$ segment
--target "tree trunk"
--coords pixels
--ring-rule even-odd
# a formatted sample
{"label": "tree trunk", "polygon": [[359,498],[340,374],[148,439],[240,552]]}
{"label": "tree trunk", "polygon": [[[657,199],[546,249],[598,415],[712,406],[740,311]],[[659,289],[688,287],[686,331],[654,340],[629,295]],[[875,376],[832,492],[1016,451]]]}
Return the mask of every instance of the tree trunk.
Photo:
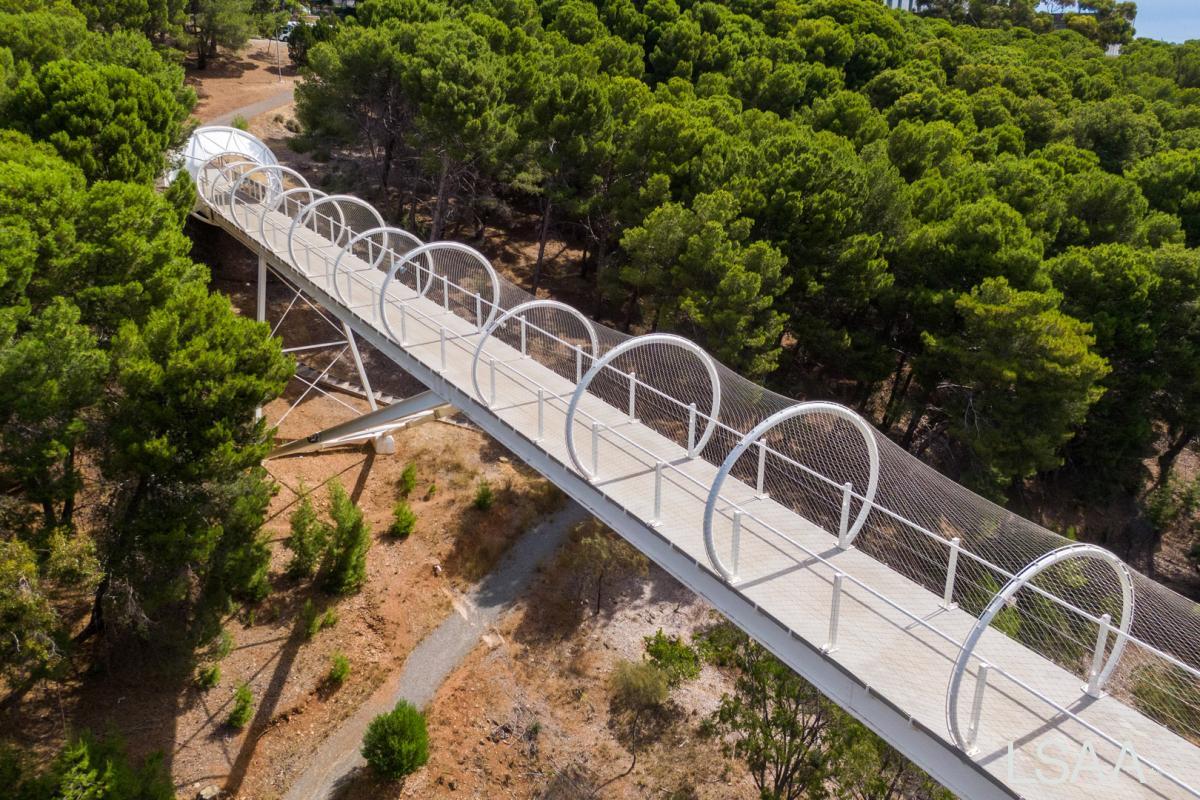
{"label": "tree trunk", "polygon": [[920,411],[914,410],[907,428],[900,444],[906,451],[910,449],[916,432],[922,420],[925,418],[926,411],[923,403]]}
{"label": "tree trunk", "polygon": [[884,432],[888,432],[894,421],[892,414],[895,404],[904,395],[898,394],[902,379],[904,383],[904,391],[906,392],[912,377],[911,370],[906,377],[904,371],[907,361],[907,353],[901,353],[894,374],[889,396],[884,408],[884,413],[881,425]]}
{"label": "tree trunk", "polygon": [[430,234],[430,241],[437,241],[441,239],[444,227],[446,208],[448,197],[450,158],[448,154],[443,153],[441,160],[441,166],[438,184],[437,196]]}
{"label": "tree trunk", "polygon": [[1175,462],[1180,453],[1192,442],[1196,435],[1191,428],[1185,427],[1181,433],[1171,443],[1158,459],[1159,474],[1155,482],[1155,489],[1166,485]]}
{"label": "tree trunk", "polygon": [[389,135],[388,139],[384,147],[383,161],[381,173],[381,187],[386,192],[389,186],[389,180],[393,162],[393,158],[396,141],[395,135]]}
{"label": "tree trunk", "polygon": [[75,508],[76,494],[74,489],[76,449],[74,443],[68,451],[65,470],[69,488],[67,496],[64,501],[61,517],[61,523],[69,527],[73,524],[73,516]]}
{"label": "tree trunk", "polygon": [[531,293],[536,296],[539,286],[549,228],[552,214],[552,202],[547,194],[544,204],[542,222],[540,229],[538,250],[532,278]]}

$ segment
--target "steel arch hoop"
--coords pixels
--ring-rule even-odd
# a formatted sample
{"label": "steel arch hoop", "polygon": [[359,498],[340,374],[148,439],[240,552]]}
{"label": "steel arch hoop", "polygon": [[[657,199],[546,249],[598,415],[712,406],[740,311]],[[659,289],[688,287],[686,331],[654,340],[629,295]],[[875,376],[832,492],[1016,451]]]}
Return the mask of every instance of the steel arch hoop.
{"label": "steel arch hoop", "polygon": [[[354,235],[342,248],[334,263],[330,279],[336,296],[339,301],[346,303],[346,299],[342,294],[336,278],[343,258],[356,243],[368,237],[382,233],[387,234],[400,234],[411,239],[419,248],[422,244],[421,240],[409,232],[397,227],[389,226],[384,226],[370,229]],[[374,268],[378,266],[387,252],[387,248],[381,248],[380,254],[370,266]]]}
{"label": "steel arch hoop", "polygon": [[[487,274],[492,288],[492,297],[490,301],[490,310],[480,328],[481,332],[489,327],[499,310],[500,294],[500,284],[498,275],[486,257],[470,246],[461,243],[449,241],[438,241],[424,244],[407,253],[389,272],[381,289],[381,313],[383,300],[388,285],[399,269],[405,267],[419,256],[440,250],[447,250],[467,253],[477,261]],[[432,285],[435,273],[432,259],[428,271],[428,278],[423,287],[420,280],[421,267],[417,264],[416,289],[419,297],[424,297]]]}
{"label": "steel arch hoop", "polygon": [[484,328],[473,357],[471,376],[474,390],[480,401],[489,404],[484,398],[478,382],[478,362],[486,343],[493,333],[509,319],[525,312],[538,308],[550,308],[563,311],[579,320],[584,326],[587,332],[593,358],[599,352],[598,337],[593,323],[574,307],[554,300],[542,299],[527,301],[506,311]]}
{"label": "steel arch hoop", "polygon": [[293,264],[298,265],[294,252],[294,235],[300,222],[310,216],[320,204],[336,201],[340,203],[334,207],[337,209],[342,231],[336,239],[331,240],[333,244],[340,244],[340,240],[347,230],[346,220],[340,204],[345,203],[367,209],[373,215],[378,223],[377,227],[384,227],[385,223],[377,210],[370,204],[356,197],[349,195],[324,195],[305,206],[293,221],[288,234],[288,254]]}
{"label": "steel arch hoop", "polygon": [[1064,561],[1080,558],[1102,561],[1113,567],[1122,588],[1122,614],[1113,648],[1099,676],[1099,685],[1106,683],[1125,649],[1133,616],[1135,601],[1133,580],[1128,568],[1118,557],[1106,550],[1090,544],[1071,544],[1052,550],[1035,560],[1010,579],[988,604],[964,641],[947,687],[946,711],[948,729],[956,745],[965,752],[969,747],[958,725],[958,697],[967,666],[980,639],[1000,610],[1023,588],[1039,574],[1049,568]]}
{"label": "steel arch hoop", "polygon": [[[314,198],[322,198],[328,196],[322,190],[314,188],[310,186],[296,187],[282,192],[277,199],[276,205],[277,207],[287,199],[291,195],[303,192],[307,192]],[[259,229],[260,238],[266,242],[265,225],[267,215],[263,214],[260,218]],[[302,211],[313,201],[311,200],[300,210]]]}
{"label": "steel arch hoop", "polygon": [[[230,197],[230,213],[236,223],[235,209],[237,196],[243,182],[252,174],[263,171],[287,174],[299,180],[301,184],[299,188],[310,189],[310,185],[303,175],[292,168],[276,164],[272,165],[263,164],[245,172],[239,178],[231,190]],[[277,177],[279,188],[274,199],[276,203],[284,192],[282,188],[282,179]]]}
{"label": "steel arch hoop", "polygon": [[745,435],[723,461],[713,481],[705,506],[703,521],[703,533],[705,548],[712,564],[727,582],[735,577],[721,559],[716,549],[713,530],[713,519],[721,488],[734,466],[743,454],[771,430],[788,420],[816,413],[825,413],[840,417],[850,422],[862,435],[868,452],[869,466],[868,481],[859,513],[848,530],[847,543],[852,543],[864,525],[873,507],[873,502],[878,486],[880,459],[879,448],[872,428],[860,415],[840,404],[823,401],[797,403],[773,414],[761,422]]}
{"label": "steel arch hoop", "polygon": [[277,160],[269,147],[259,139],[246,131],[229,126],[207,125],[198,128],[193,132],[181,154],[182,160],[181,168],[191,174],[194,179],[199,167],[215,155],[228,154],[242,155],[249,160],[264,164],[278,164]]}
{"label": "steel arch hoop", "polygon": [[250,164],[259,166],[261,162],[254,161],[245,157],[245,154],[232,151],[226,151],[209,156],[197,169],[198,174],[203,175],[208,172],[212,163],[220,159],[232,156],[241,158],[243,160],[233,162],[217,168],[218,173],[212,182],[207,182],[203,185],[197,184],[202,197],[209,205],[214,207],[218,205],[212,197],[215,182],[225,177],[225,171],[233,167]]}
{"label": "steel arch hoop", "polygon": [[650,344],[660,343],[677,347],[696,355],[704,367],[710,379],[713,393],[708,423],[693,447],[697,451],[702,450],[716,428],[721,405],[721,384],[715,363],[709,354],[698,345],[690,340],[674,334],[651,333],[629,339],[610,350],[594,364],[582,378],[576,387],[567,410],[565,436],[569,455],[577,471],[589,479],[596,477],[582,464],[577,454],[574,437],[574,418],[581,398],[600,371],[617,357],[631,350]]}

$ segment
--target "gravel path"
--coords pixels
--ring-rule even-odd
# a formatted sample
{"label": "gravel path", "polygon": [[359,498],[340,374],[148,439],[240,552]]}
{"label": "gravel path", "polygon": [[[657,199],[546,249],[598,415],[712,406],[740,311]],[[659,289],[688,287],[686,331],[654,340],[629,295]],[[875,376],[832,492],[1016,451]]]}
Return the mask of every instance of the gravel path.
{"label": "gravel path", "polygon": [[288,87],[260,101],[246,105],[207,121],[204,125],[220,125],[229,126],[235,117],[240,115],[248,121],[258,115],[286,105],[293,101],[293,87]]}
{"label": "gravel path", "polygon": [[398,700],[405,699],[419,707],[424,707],[432,700],[439,686],[453,670],[474,648],[483,634],[523,591],[541,563],[554,553],[574,525],[588,517],[587,511],[572,501],[568,506],[527,532],[515,543],[495,570],[486,577],[474,591],[455,602],[455,610],[410,653],[399,675],[388,680],[336,731],[325,740],[311,759],[310,765],[295,781],[285,796],[285,800],[327,800],[364,762],[359,751],[363,735],[370,721],[378,714],[390,710]]}

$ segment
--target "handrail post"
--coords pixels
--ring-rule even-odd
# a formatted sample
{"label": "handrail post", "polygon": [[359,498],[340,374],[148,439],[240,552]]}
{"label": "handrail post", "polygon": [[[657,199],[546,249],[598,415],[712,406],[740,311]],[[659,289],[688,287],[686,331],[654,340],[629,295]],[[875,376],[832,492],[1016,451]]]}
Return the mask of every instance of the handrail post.
{"label": "handrail post", "polygon": [[628,397],[628,415],[633,422],[637,422],[636,413],[636,372],[632,370],[629,374]]}
{"label": "handrail post", "polygon": [[520,351],[523,358],[528,357],[527,346],[527,323],[526,319],[523,315],[519,317],[520,327]]}
{"label": "handrail post", "polygon": [[575,349],[576,355],[576,384],[580,383],[582,379],[582,349],[576,345]]}
{"label": "handrail post", "polygon": [[496,359],[492,357],[489,357],[489,371],[490,391],[491,401],[490,405],[494,406],[496,401]]}
{"label": "handrail post", "polygon": [[949,560],[946,579],[941,607],[947,610],[952,610],[958,607],[953,598],[961,541],[961,537],[955,537],[950,540]]}
{"label": "handrail post", "polygon": [[1088,676],[1088,683],[1084,686],[1085,691],[1089,696],[1097,698],[1103,695],[1103,686],[1101,680],[1101,675],[1103,671],[1103,660],[1111,625],[1111,615],[1106,613],[1101,616],[1090,670]]}
{"label": "handrail post", "polygon": [[688,429],[688,441],[687,454],[689,459],[695,457],[697,410],[697,405],[693,402],[688,407],[689,414]]}
{"label": "handrail post", "polygon": [[650,523],[653,528],[661,525],[662,491],[664,462],[657,461],[655,467],[654,502],[652,523]]}
{"label": "handrail post", "polygon": [[480,293],[476,292],[475,295],[476,321],[476,327],[481,330],[483,326],[482,321],[482,302]]}
{"label": "handrail post", "polygon": [[534,441],[541,442],[544,437],[544,404],[545,396],[544,389],[540,388],[537,391],[537,439]]}
{"label": "handrail post", "polygon": [[447,366],[446,347],[446,328],[443,326],[440,327],[440,344],[441,366],[443,372]]}
{"label": "handrail post", "polygon": [[826,654],[834,652],[837,648],[837,641],[844,574],[838,571],[834,576],[833,583],[833,589],[828,636],[826,645],[822,649]]}
{"label": "handrail post", "polygon": [[982,708],[990,667],[986,662],[981,662],[978,670],[971,715],[966,737],[967,753],[972,755],[976,750],[976,744],[980,728]]}
{"label": "handrail post", "polygon": [[740,545],[742,518],[743,513],[740,509],[735,509],[732,514],[732,537],[731,546],[732,550],[731,569],[731,582],[737,579],[740,557]]}
{"label": "handrail post", "polygon": [[600,434],[604,427],[600,422],[593,422],[592,427],[592,481],[598,477],[599,467],[599,454]]}
{"label": "handrail post", "polygon": [[765,473],[767,449],[765,438],[758,440],[756,445],[758,449],[758,460],[756,490],[756,495],[758,499],[765,499],[769,496],[765,490]]}
{"label": "handrail post", "polygon": [[851,545],[849,533],[849,522],[852,492],[852,483],[846,482],[843,486],[840,517],[838,543],[838,547],[843,550],[848,549]]}
{"label": "handrail post", "polygon": [[444,275],[441,276],[443,285],[443,308],[445,312],[449,313],[449,299],[448,276]]}

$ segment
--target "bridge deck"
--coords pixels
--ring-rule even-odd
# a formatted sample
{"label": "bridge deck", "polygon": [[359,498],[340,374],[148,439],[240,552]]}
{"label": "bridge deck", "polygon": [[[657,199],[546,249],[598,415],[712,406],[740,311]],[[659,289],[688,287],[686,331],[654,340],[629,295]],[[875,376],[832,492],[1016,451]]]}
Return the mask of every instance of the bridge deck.
{"label": "bridge deck", "polygon": [[[788,543],[751,520],[742,525],[736,590],[789,629],[795,638],[821,649],[829,635],[834,572],[846,574],[840,606],[837,647],[825,657],[948,742],[945,691],[962,641],[976,621],[969,613],[941,607],[941,598],[857,549],[839,550],[835,537],[730,476],[722,497],[745,507],[790,538]],[[1092,743],[1106,772],[1112,772],[1119,750],[1073,719],[1056,717],[1052,707],[993,670],[984,696],[975,762],[1018,796],[1053,799],[1182,798],[1192,794],[1144,766],[1145,783],[1139,785],[1131,758],[1121,776],[1102,778],[1085,765],[1076,778],[1049,762],[1055,756],[1074,768],[1084,742]],[[670,464],[663,474],[660,533],[689,558],[706,568],[708,561],[701,535],[704,504],[717,468],[702,459],[688,459],[684,449],[596,397],[586,394],[580,406],[575,436],[581,458],[591,463],[592,421],[603,423],[595,487],[645,524],[654,523],[655,461]],[[976,653],[1004,670],[1195,788],[1200,786],[1200,749],[1128,706],[1108,696],[1093,700],[1081,691],[1079,678],[994,629],[987,629]],[[470,416],[492,413],[532,442],[538,429],[538,387],[544,392],[542,449],[563,464],[570,464],[564,433],[567,405],[575,384],[494,337],[485,346],[478,383],[490,395],[486,358],[496,359],[496,403],[461,409]],[[406,352],[472,397],[472,360],[479,336],[475,324],[394,283],[393,296],[406,298]],[[329,271],[339,247],[304,228],[297,235],[299,265],[292,264],[286,248],[290,217],[271,212],[260,240],[257,223],[248,228],[283,274],[328,289]],[[355,271],[346,306],[362,325],[382,331],[377,312],[382,273],[353,258],[348,268]],[[962,685],[963,728],[970,711],[978,662],[973,662]],[[728,519],[718,518],[718,546],[727,558],[732,549]],[[215,208],[219,224],[247,239],[237,224]],[[391,306],[388,319],[395,331],[401,330],[399,312]],[[445,367],[441,355],[441,329],[448,333]],[[1045,760],[1039,760],[1038,746],[1046,747]]]}

